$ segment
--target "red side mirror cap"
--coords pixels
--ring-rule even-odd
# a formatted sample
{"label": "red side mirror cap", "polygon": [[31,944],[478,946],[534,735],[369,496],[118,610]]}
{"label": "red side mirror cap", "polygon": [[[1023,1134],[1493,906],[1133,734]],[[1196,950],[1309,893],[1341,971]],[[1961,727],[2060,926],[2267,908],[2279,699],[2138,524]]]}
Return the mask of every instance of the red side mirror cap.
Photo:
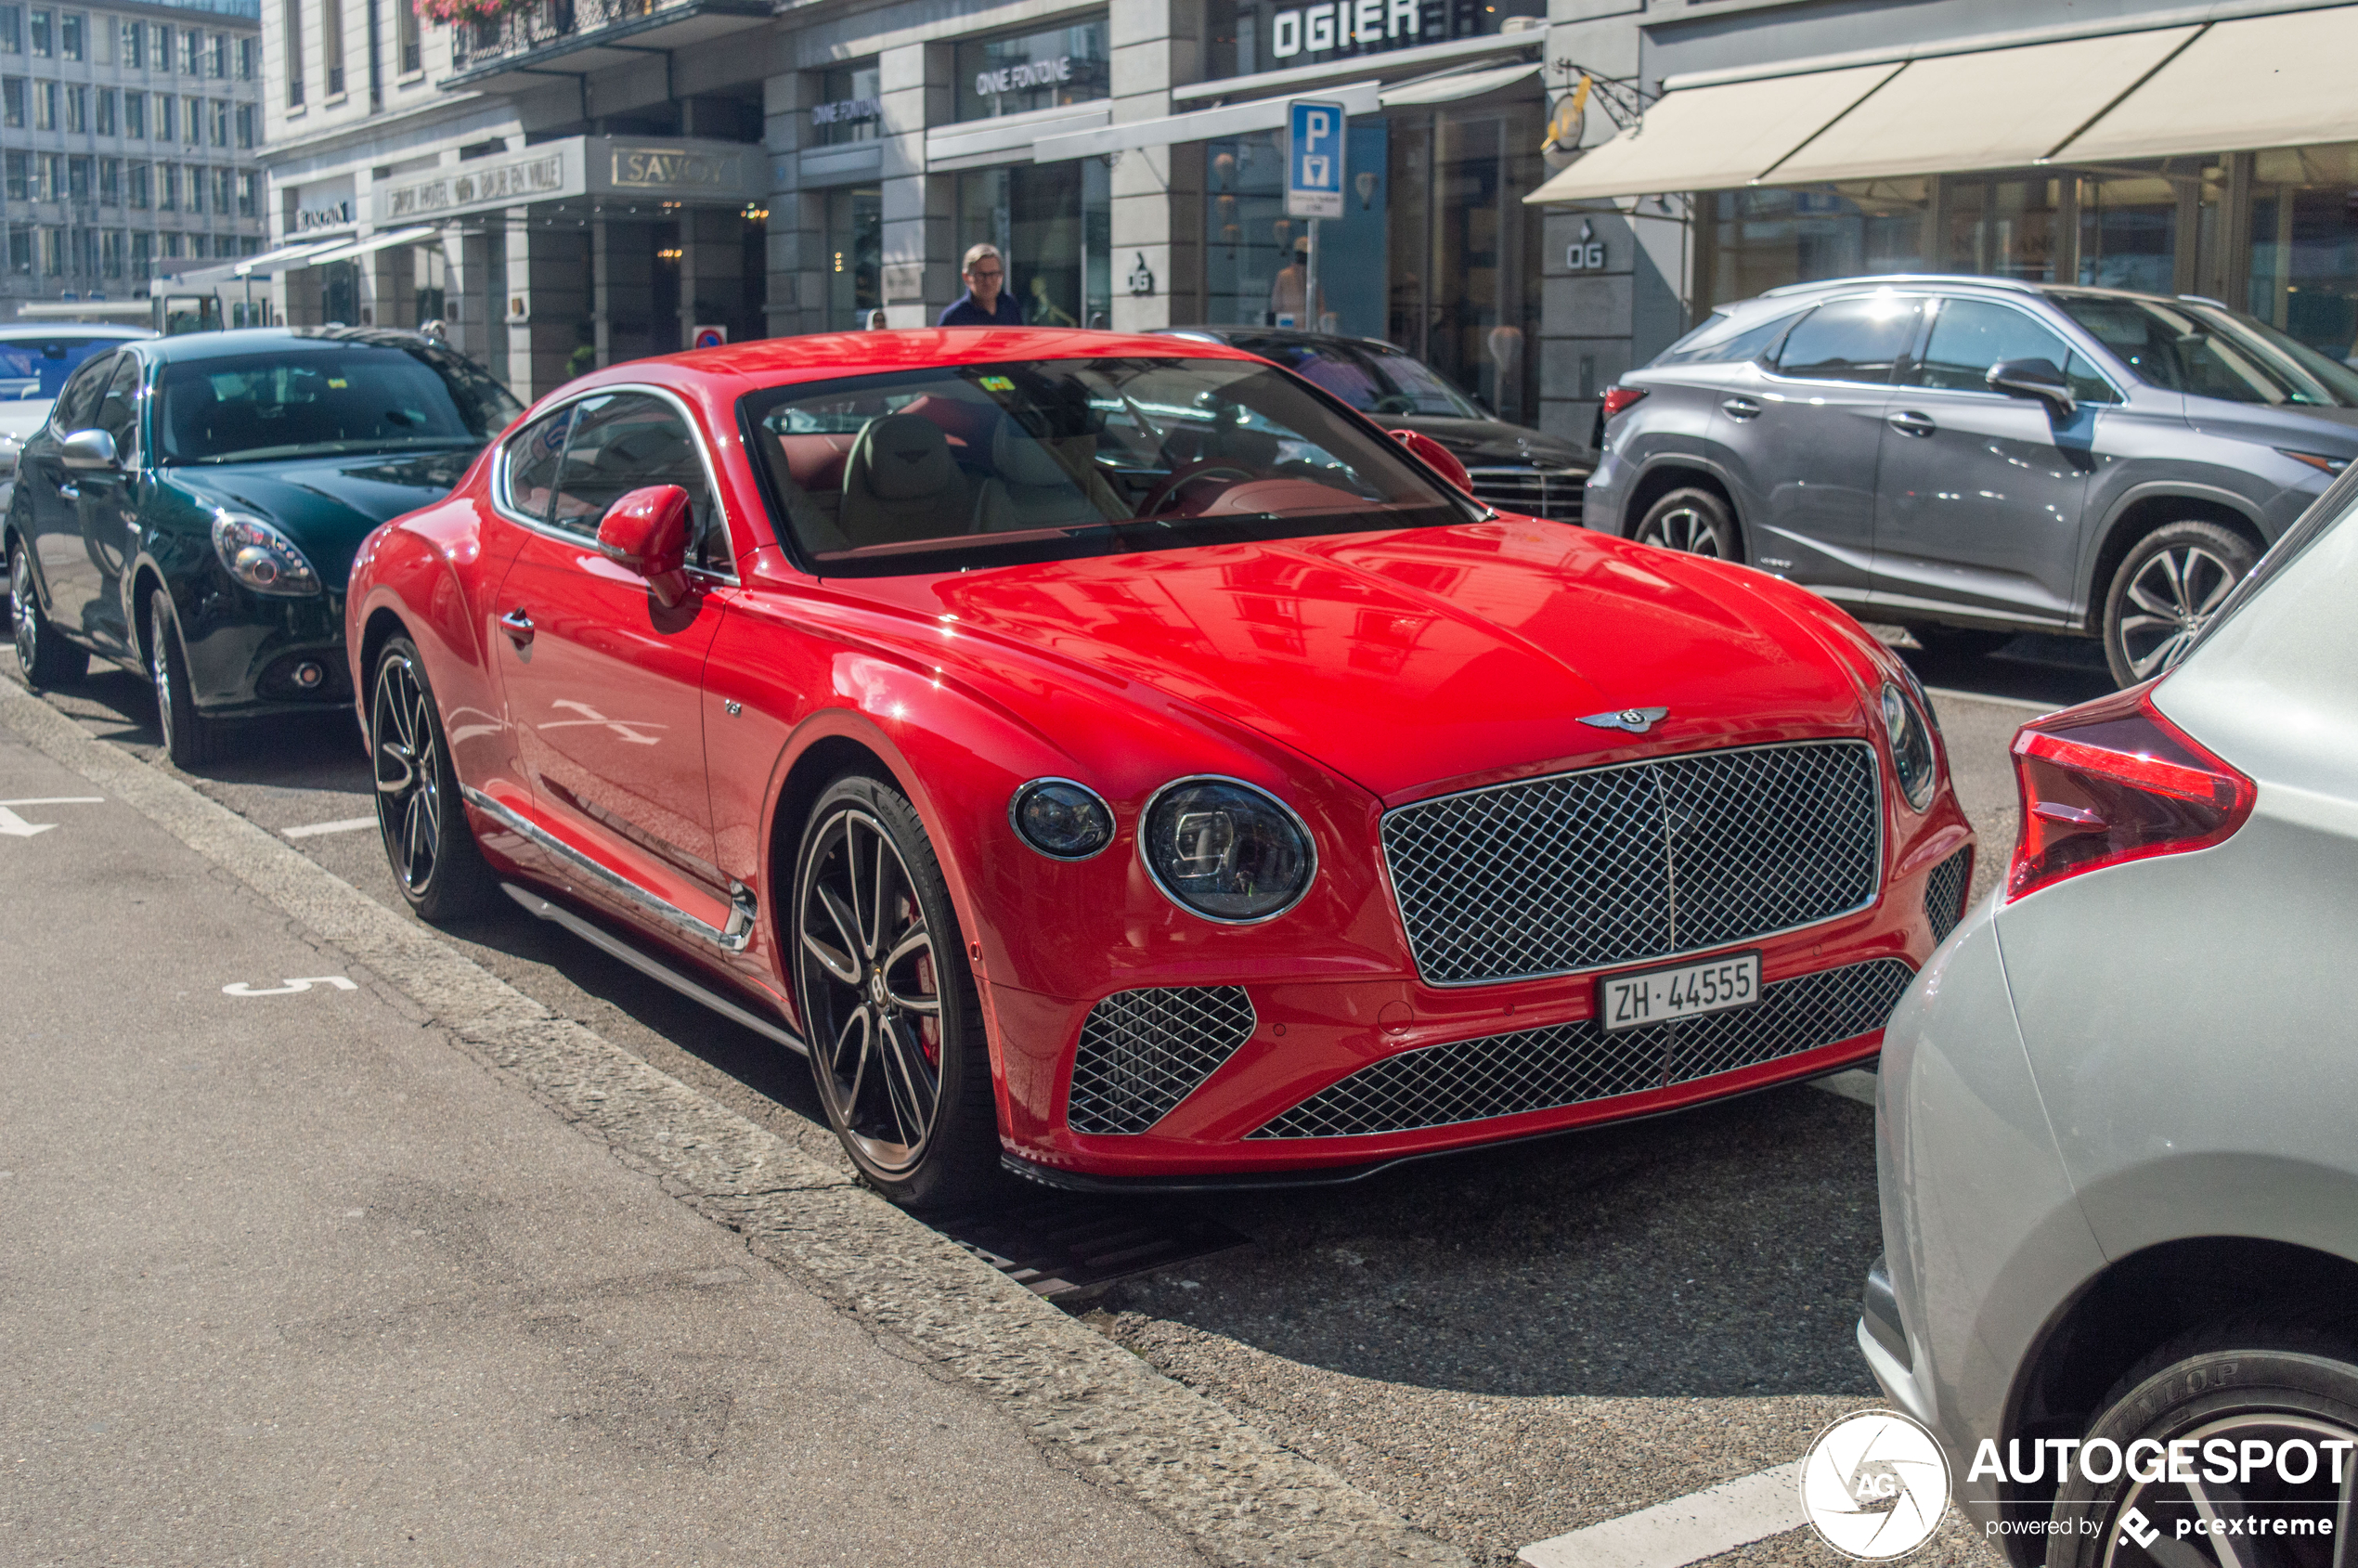
{"label": "red side mirror cap", "polygon": [[1403,428],[1391,431],[1391,435],[1405,447],[1455,487],[1470,496],[1474,493],[1466,469],[1454,454],[1435,439],[1420,432]]}
{"label": "red side mirror cap", "polygon": [[601,554],[647,579],[666,604],[674,603],[685,590],[684,570],[693,505],[686,489],[673,484],[634,489],[618,498],[602,516],[596,538]]}

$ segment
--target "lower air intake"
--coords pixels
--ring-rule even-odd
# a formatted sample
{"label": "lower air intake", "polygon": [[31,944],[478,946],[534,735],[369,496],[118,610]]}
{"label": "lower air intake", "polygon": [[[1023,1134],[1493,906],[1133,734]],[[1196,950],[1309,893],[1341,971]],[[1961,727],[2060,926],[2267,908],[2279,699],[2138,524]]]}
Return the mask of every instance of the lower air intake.
{"label": "lower air intake", "polygon": [[1257,1019],[1246,991],[1240,987],[1147,988],[1114,993],[1093,1006],[1082,1026],[1075,1058],[1067,1122],[1076,1134],[1136,1134],[1151,1127],[1221,1067],[1252,1034]]}
{"label": "lower air intake", "polygon": [[1937,942],[1945,940],[1962,920],[1971,879],[1973,850],[1970,846],[1956,852],[1934,869],[1928,879],[1924,898],[1925,913]]}
{"label": "lower air intake", "polygon": [[1913,974],[1905,961],[1883,958],[1767,985],[1760,1004],[1743,1010],[1606,1035],[1593,1019],[1413,1050],[1373,1063],[1313,1095],[1251,1134],[1255,1138],[1332,1138],[1405,1132],[1549,1109],[1664,1087],[1762,1064],[1881,1029]]}

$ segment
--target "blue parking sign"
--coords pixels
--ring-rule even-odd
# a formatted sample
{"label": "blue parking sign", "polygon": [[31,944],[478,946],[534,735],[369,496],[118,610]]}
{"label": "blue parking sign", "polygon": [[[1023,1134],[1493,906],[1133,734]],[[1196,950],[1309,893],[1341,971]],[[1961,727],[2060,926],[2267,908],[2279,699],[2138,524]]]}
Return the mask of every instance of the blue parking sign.
{"label": "blue parking sign", "polygon": [[1341,218],[1343,214],[1347,114],[1341,103],[1296,99],[1288,105],[1289,138],[1287,213],[1294,218]]}

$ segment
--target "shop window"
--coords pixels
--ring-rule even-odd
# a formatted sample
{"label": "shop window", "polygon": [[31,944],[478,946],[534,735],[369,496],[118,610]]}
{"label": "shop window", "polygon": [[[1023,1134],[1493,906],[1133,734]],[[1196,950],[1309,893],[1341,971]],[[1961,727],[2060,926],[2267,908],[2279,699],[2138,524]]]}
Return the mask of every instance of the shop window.
{"label": "shop window", "polygon": [[1107,23],[1101,17],[1056,29],[960,43],[956,50],[956,118],[961,121],[1011,114],[1104,98],[1110,93]]}
{"label": "shop window", "polygon": [[1212,0],[1207,10],[1207,72],[1214,80],[1469,37],[1544,26],[1547,11],[1545,0],[1485,0],[1483,5],[1431,3],[1427,0],[1329,0],[1305,5],[1285,0]]}
{"label": "shop window", "polygon": [[1784,283],[1863,275],[1927,270],[1924,240],[1930,201],[1930,182],[1919,176],[1796,188],[1763,188],[1707,193],[1697,199],[1698,280],[1704,285],[1705,302],[1746,300]]}
{"label": "shop window", "polygon": [[1284,214],[1283,162],[1277,134],[1266,131],[1207,143],[1207,320],[1221,324],[1321,327],[1351,335],[1383,338],[1388,332],[1388,223],[1393,205],[1388,159],[1389,127],[1382,119],[1352,125],[1345,150],[1347,195],[1343,218],[1320,222],[1319,297],[1315,314],[1304,300],[1309,226]]}
{"label": "shop window", "polygon": [[821,100],[810,110],[812,137],[814,145],[841,145],[876,138],[881,126],[880,75],[875,63],[826,71],[821,74]]}
{"label": "shop window", "polygon": [[1035,326],[1102,326],[1109,322],[1111,303],[1109,173],[1100,159],[1082,160],[965,172],[959,176],[954,253],[960,254],[976,242],[990,241],[1001,251],[1006,275],[1004,286],[1022,306],[1027,323]]}
{"label": "shop window", "polygon": [[2358,144],[2335,145],[2262,151],[2254,158],[2247,307],[2250,313],[2331,358],[2358,365]]}
{"label": "shop window", "polygon": [[843,188],[828,192],[825,273],[827,305],[825,326],[832,330],[865,329],[870,312],[881,305],[881,188]]}

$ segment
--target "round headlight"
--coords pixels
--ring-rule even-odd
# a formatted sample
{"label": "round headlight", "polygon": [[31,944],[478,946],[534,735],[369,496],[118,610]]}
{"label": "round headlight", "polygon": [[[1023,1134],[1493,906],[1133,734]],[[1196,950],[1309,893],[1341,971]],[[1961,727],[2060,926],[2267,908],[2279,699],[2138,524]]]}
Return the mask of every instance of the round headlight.
{"label": "round headlight", "polygon": [[1287,807],[1262,790],[1236,780],[1201,776],[1168,784],[1149,799],[1140,828],[1140,852],[1158,887],[1182,908],[1216,922],[1238,924],[1266,920],[1289,910],[1308,890],[1315,872],[1315,851],[1307,830]]}
{"label": "round headlight", "polygon": [[1010,820],[1017,833],[1031,849],[1054,860],[1082,860],[1093,856],[1110,844],[1114,836],[1114,818],[1110,808],[1091,790],[1072,781],[1050,778],[1032,781],[1021,786],[1010,800]]}
{"label": "round headlight", "polygon": [[1893,758],[1896,777],[1911,808],[1921,812],[1930,802],[1936,781],[1935,753],[1927,726],[1918,711],[1896,685],[1886,682],[1881,689],[1880,706]]}

